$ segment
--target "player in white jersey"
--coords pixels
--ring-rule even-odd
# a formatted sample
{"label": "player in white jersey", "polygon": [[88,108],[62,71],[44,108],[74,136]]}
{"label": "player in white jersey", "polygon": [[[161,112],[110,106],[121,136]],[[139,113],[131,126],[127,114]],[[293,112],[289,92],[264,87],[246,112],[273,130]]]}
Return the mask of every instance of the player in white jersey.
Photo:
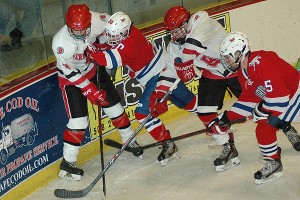
{"label": "player in white jersey", "polygon": [[[198,116],[205,126],[208,126],[210,121],[217,116],[217,111],[222,108],[225,94],[228,87],[232,93],[237,97],[241,94],[241,88],[236,74],[224,69],[220,60],[219,49],[219,44],[228,34],[221,25],[214,19],[210,18],[207,12],[203,11],[196,12],[191,17],[189,12],[183,6],[176,6],[169,9],[165,14],[164,21],[166,28],[170,31],[171,37],[171,41],[168,47],[169,58],[167,59],[169,63],[174,63],[178,75],[184,83],[192,80],[195,75],[195,67],[202,71],[202,75],[199,80],[198,97],[198,103],[197,112]],[[217,171],[222,171],[232,166],[239,164],[238,153],[234,144],[233,134],[231,131],[229,134],[219,135],[213,135],[218,145],[222,145],[223,149],[222,153],[214,162]]]}
{"label": "player in white jersey", "polygon": [[[98,79],[100,82],[100,88],[96,88],[97,80],[96,65],[87,59],[85,51],[87,47],[89,48],[96,40],[104,31],[105,23],[109,16],[106,14],[102,14],[90,11],[88,7],[84,4],[70,6],[66,15],[66,24],[56,34],[53,39],[52,45],[52,49],[57,60],[58,78],[66,110],[69,120],[63,135],[63,159],[60,166],[61,170],[59,174],[62,178],[73,180],[80,180],[84,172],[76,166],[77,158],[82,140],[83,140],[85,131],[88,126],[88,119],[87,98],[92,104],[101,105],[105,113],[111,120],[113,124],[118,130],[124,143],[134,132],[127,115],[123,107],[120,102],[120,97],[113,84],[111,78],[103,67],[99,67]],[[134,156],[141,156],[143,152],[135,139],[128,146],[132,148],[137,148],[141,151],[135,151]]]}

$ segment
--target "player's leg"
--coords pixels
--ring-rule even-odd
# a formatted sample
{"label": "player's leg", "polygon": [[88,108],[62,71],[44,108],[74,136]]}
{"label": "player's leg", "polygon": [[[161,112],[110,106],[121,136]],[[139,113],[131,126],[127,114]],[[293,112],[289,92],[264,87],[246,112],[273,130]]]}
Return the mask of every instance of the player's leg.
{"label": "player's leg", "polygon": [[[158,77],[153,77],[147,84],[142,95],[140,99],[137,107],[135,111],[135,117],[141,124],[149,114],[149,97],[156,87],[156,85]],[[170,133],[160,119],[158,118],[151,117],[145,125],[145,127],[148,133],[157,141],[167,140],[171,138]],[[162,165],[166,165],[166,164],[179,158],[178,149],[175,143],[173,142],[166,142],[163,146],[162,152],[159,155],[157,159]]]}
{"label": "player's leg", "polygon": [[[106,106],[103,106],[103,110],[105,113],[111,120],[113,124],[118,131],[121,137],[123,143],[127,141],[130,136],[134,133],[134,131],[131,125],[131,123],[125,111],[124,107],[120,104],[121,99],[110,77],[106,71],[105,68],[100,68],[100,88],[105,90],[107,95],[106,96],[106,101],[110,104]],[[134,156],[140,156],[143,154],[143,150],[139,144],[137,142],[135,137],[127,147],[132,148],[136,149],[132,151]]]}
{"label": "player's leg", "polygon": [[63,159],[60,165],[60,169],[59,176],[65,179],[72,180],[80,180],[84,173],[83,170],[77,167],[76,163],[81,144],[84,137],[85,130],[88,126],[87,107],[87,100],[82,94],[81,90],[74,86],[67,86],[62,88],[61,87],[66,110],[69,120],[69,121],[63,135]]}
{"label": "player's leg", "polygon": [[[213,119],[217,117],[217,112],[218,108],[223,105],[224,96],[227,88],[226,84],[226,80],[216,80],[208,79],[202,76],[199,81],[198,100],[198,106],[197,110],[199,119],[203,122],[205,126],[208,126],[209,122]],[[229,132],[228,134],[218,135],[212,135],[218,145],[222,146],[222,150],[220,156],[214,160],[214,164],[216,168],[216,171],[223,171],[227,169],[240,163],[238,156],[238,152],[235,147],[233,133]]]}
{"label": "player's leg", "polygon": [[271,181],[278,178],[282,176],[282,166],[279,147],[277,145],[277,140],[276,133],[278,129],[269,124],[265,122],[258,122],[256,129],[256,135],[259,147],[263,156],[263,160],[265,161],[264,166],[264,167],[259,170],[254,174],[255,182],[256,184],[260,184]]}

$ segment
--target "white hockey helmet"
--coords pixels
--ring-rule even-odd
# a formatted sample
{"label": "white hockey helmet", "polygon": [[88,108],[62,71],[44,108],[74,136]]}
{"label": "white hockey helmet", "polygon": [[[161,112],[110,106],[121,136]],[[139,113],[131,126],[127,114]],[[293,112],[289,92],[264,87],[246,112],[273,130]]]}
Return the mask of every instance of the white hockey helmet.
{"label": "white hockey helmet", "polygon": [[118,44],[129,35],[129,33],[131,26],[132,23],[128,15],[127,15],[122,12],[116,12],[110,17],[106,23],[105,27],[105,31],[107,42],[109,45],[114,46]]}
{"label": "white hockey helmet", "polygon": [[243,33],[239,32],[233,32],[231,33],[230,33],[224,38],[220,44],[220,49],[221,61],[224,67],[228,70],[232,72],[237,72],[237,71],[241,65],[241,63],[244,59],[246,55],[250,54],[250,47],[249,42],[247,38]]}

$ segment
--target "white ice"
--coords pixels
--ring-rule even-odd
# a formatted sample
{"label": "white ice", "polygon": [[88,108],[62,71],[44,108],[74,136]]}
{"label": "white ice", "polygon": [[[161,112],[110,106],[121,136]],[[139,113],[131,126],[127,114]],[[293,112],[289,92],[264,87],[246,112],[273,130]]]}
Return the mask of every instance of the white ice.
{"label": "white ice", "polygon": [[[279,131],[277,133],[279,145],[282,149],[283,177],[274,181],[260,185],[255,185],[253,176],[256,171],[264,166],[256,160],[259,158],[259,150],[255,135],[255,125],[251,120],[245,123],[232,126],[236,129],[235,136],[235,141],[241,163],[237,166],[223,172],[216,172],[213,162],[220,154],[220,147],[216,146],[212,138],[206,134],[202,134],[176,141],[181,158],[175,162],[163,167],[157,161],[157,157],[161,150],[157,147],[144,150],[143,159],[136,158],[131,153],[123,152],[110,168],[105,175],[106,185],[106,198],[102,191],[102,178],[98,182],[88,195],[80,199],[93,200],[99,199],[116,200],[189,200],[266,200],[300,200],[300,152],[295,151],[284,134]],[[75,190],[80,190],[88,186],[101,171],[100,156],[91,160],[82,167],[85,172],[84,178],[80,181],[68,181],[58,178],[47,186],[39,190],[24,200],[38,200],[43,199],[52,200],[57,199],[53,193],[55,189],[60,188]],[[171,132],[172,136],[176,136],[204,128],[196,116],[188,114],[180,119],[166,125]],[[155,142],[148,134],[142,134],[138,136],[138,142],[143,145]],[[105,154],[105,163],[107,163],[117,151],[116,149],[109,149]],[[294,127],[300,131],[300,124],[295,122]],[[226,108],[233,102],[229,101],[225,107]]]}

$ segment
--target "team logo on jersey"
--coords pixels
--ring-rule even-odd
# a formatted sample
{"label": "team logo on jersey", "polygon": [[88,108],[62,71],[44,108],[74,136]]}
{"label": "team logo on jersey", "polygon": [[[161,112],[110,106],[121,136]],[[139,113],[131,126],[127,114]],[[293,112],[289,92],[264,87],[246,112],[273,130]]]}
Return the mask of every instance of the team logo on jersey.
{"label": "team logo on jersey", "polygon": [[105,21],[106,21],[107,15],[103,14],[100,15],[100,20]]}
{"label": "team logo on jersey", "polygon": [[121,49],[121,51],[124,47],[124,44],[120,43],[113,49]]}
{"label": "team logo on jersey", "polygon": [[254,67],[255,70],[256,65],[259,65],[260,64],[260,60],[258,59],[261,59],[261,56],[256,56],[249,64],[250,67]]}
{"label": "team logo on jersey", "polygon": [[63,54],[64,52],[64,51],[63,47],[58,47],[57,50],[57,54]]}
{"label": "team logo on jersey", "polygon": [[244,85],[246,90],[248,90],[248,86],[252,86],[253,82],[253,81],[250,80],[252,79],[248,79],[246,80]]}

